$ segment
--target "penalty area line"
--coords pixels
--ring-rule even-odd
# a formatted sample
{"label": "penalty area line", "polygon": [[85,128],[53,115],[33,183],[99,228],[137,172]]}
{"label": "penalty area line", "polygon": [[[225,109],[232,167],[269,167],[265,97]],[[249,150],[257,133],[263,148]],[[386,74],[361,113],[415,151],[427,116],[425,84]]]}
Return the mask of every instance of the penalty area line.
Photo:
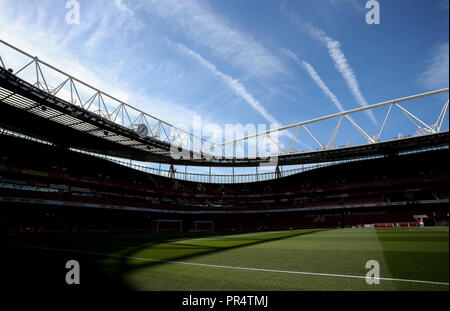
{"label": "penalty area line", "polygon": [[[104,253],[91,252],[57,248],[43,247],[28,245],[10,244],[0,243],[0,245],[35,249],[52,251],[65,252],[79,254],[107,257],[125,259],[131,259],[145,261],[164,263],[188,265],[221,269],[252,271],[276,273],[292,274],[314,276],[360,279],[366,279],[365,276],[326,273],[310,272],[300,271],[282,270],[246,267],[232,266],[208,264],[191,262],[157,259],[141,257],[117,255]],[[416,283],[449,286],[449,282],[440,282],[421,280],[390,278],[378,277],[380,278],[370,278],[375,280],[399,282]]]}

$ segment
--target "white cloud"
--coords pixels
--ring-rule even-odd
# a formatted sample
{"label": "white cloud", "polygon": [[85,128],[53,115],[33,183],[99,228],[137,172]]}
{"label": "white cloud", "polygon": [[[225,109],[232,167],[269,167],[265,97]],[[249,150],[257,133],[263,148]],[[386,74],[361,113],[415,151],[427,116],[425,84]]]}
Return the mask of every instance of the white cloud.
{"label": "white cloud", "polygon": [[319,87],[329,98],[338,109],[341,112],[345,110],[335,94],[331,91],[314,69],[312,65],[305,61],[302,62],[302,67],[307,71],[313,80]]}
{"label": "white cloud", "polygon": [[286,69],[283,65],[272,53],[250,36],[239,30],[235,27],[231,27],[228,22],[216,14],[205,5],[200,5],[196,0],[168,0],[162,1],[156,0],[152,0],[147,3],[146,8],[150,14],[155,14],[167,22],[172,29],[180,32],[189,39],[210,49],[216,56],[220,57],[231,64],[237,69],[242,70],[246,73],[258,78],[271,76],[275,74],[285,73]]}
{"label": "white cloud", "polygon": [[191,57],[197,61],[205,68],[217,77],[226,83],[231,90],[238,96],[242,98],[246,102],[269,122],[273,124],[278,127],[282,125],[271,114],[267,112],[263,105],[248,92],[240,81],[219,71],[216,66],[212,64],[197,53],[191,50],[185,46],[181,44],[175,44],[178,49],[188,56]]}
{"label": "white cloud", "polygon": [[331,91],[318,74],[315,70],[312,65],[305,61],[301,61],[297,54],[292,51],[288,49],[282,48],[282,52],[299,66],[306,70],[312,79],[318,86],[330,99],[338,109],[340,111],[346,111],[342,105],[335,94]]}
{"label": "white cloud", "polygon": [[300,66],[302,65],[301,61],[297,55],[292,51],[288,49],[282,47],[281,52],[292,60],[298,65]]}
{"label": "white cloud", "polygon": [[[141,22],[134,18],[134,13],[126,5],[122,3],[122,0],[114,0],[115,9],[113,5],[109,8],[103,8],[100,14],[94,14],[90,16],[87,14],[81,16],[86,18],[88,20],[80,22],[80,26],[85,22],[91,29],[95,28],[95,29],[89,37],[89,39],[85,42],[85,46],[89,48],[95,47],[100,44],[102,40],[108,39],[114,36],[115,41],[119,36],[125,36],[131,30],[139,30],[142,26]],[[122,12],[125,12],[129,14],[119,14],[115,8]]]}
{"label": "white cloud", "polygon": [[[338,70],[346,82],[349,89],[358,104],[362,107],[369,106],[361,91],[355,74],[343,52],[340,47],[340,43],[327,35],[326,33],[309,23],[304,22],[297,16],[291,15],[292,20],[299,29],[305,32],[315,39],[319,41],[327,47],[330,57],[334,61],[336,69]],[[365,112],[368,118],[376,125],[378,124],[372,111],[368,110]]]}
{"label": "white cloud", "polygon": [[[300,66],[307,71],[311,78],[323,92],[332,102],[337,108],[340,112],[344,112],[345,110],[337,97],[329,88],[323,81],[312,65],[305,61],[301,61],[295,53],[289,50],[285,49],[285,54],[289,57],[296,63]],[[346,118],[353,123],[354,121],[349,117],[351,116],[345,115]]]}
{"label": "white cloud", "polygon": [[[65,27],[64,15],[61,16],[61,24],[48,24],[50,12],[49,7],[41,6],[36,6],[36,10],[19,10],[20,5],[15,6],[6,1],[0,0],[0,38],[5,41],[33,55],[55,67],[88,84],[132,105],[152,115],[170,123],[189,123],[196,112],[175,103],[169,98],[147,95],[146,90],[125,81],[121,78],[124,68],[126,69],[125,63],[117,62],[108,67],[104,67],[93,61],[83,53],[79,53],[73,49],[73,42],[69,40],[66,45],[62,43],[71,31]],[[0,53],[6,66],[12,68],[16,71],[30,60],[14,52],[0,44]],[[44,74],[49,84],[54,87],[65,80],[43,67]],[[79,25],[89,29],[95,25],[93,16],[85,16],[80,24],[70,29],[76,29]],[[108,20],[113,21],[115,17],[119,18],[120,12],[114,9],[101,13],[108,15]],[[86,90],[79,89],[83,102],[88,99]],[[58,95],[67,95],[67,91],[63,90]],[[122,28],[127,24],[125,21],[121,22]],[[96,48],[89,51],[96,54]],[[115,36],[116,41],[123,37]],[[161,70],[156,73],[162,77]],[[39,19],[35,19],[35,15],[39,15]],[[93,11],[86,9],[86,13]],[[102,56],[106,52],[101,50]]]}
{"label": "white cloud", "polygon": [[111,95],[117,99],[121,100],[123,102],[128,103],[129,101],[129,94],[126,93],[122,91],[118,90],[114,91]]}
{"label": "white cloud", "polygon": [[132,16],[134,16],[134,12],[125,4],[124,4],[122,0],[114,0],[114,2],[116,6],[119,10],[123,11],[131,15]]}
{"label": "white cloud", "polygon": [[445,88],[449,86],[449,42],[447,42],[438,44],[432,49],[428,63],[427,69],[419,76],[419,83],[426,88],[430,89],[434,89]]}
{"label": "white cloud", "polygon": [[[337,41],[328,36],[325,32],[315,27],[310,24],[306,24],[306,30],[312,37],[321,42],[327,47],[330,56],[334,62],[336,67],[346,82],[349,88],[357,103],[362,107],[369,106],[361,91],[355,74],[343,52],[340,47],[340,42]],[[365,111],[365,112],[371,121],[376,125],[378,124],[371,110]]]}
{"label": "white cloud", "polygon": [[352,0],[330,0],[330,4],[334,6],[334,8],[349,8],[353,10],[358,13],[363,13],[365,9],[364,5],[365,3],[364,1]]}

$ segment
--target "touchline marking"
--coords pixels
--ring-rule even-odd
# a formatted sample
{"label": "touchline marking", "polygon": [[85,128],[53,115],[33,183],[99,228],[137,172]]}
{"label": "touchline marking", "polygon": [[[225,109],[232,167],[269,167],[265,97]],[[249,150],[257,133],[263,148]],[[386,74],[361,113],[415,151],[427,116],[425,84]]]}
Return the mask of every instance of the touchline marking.
{"label": "touchline marking", "polygon": [[[292,274],[316,276],[335,277],[359,279],[365,279],[365,276],[338,274],[321,273],[297,271],[256,268],[220,265],[196,263],[170,260],[165,260],[131,256],[126,256],[103,253],[90,252],[55,248],[43,247],[28,245],[24,245],[0,243],[0,245],[46,250],[90,255],[110,257],[116,258],[131,259],[146,261],[166,263],[177,264],[215,268],[238,270],[266,272]],[[450,283],[419,280],[388,278],[383,278],[373,278],[377,280],[401,282],[418,283],[438,285],[449,286]]]}

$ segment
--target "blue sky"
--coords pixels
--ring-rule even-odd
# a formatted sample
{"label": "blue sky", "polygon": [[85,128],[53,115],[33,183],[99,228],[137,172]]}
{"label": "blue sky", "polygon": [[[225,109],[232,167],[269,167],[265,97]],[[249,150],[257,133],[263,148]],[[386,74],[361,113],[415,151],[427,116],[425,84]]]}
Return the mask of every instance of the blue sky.
{"label": "blue sky", "polygon": [[[80,0],[80,25],[67,25],[65,1],[33,0],[0,0],[0,38],[133,105],[168,122],[190,124],[194,115],[201,116],[203,123],[232,124],[243,123],[286,125],[337,112],[342,108],[346,110],[423,92],[448,87],[449,33],[449,0],[380,0],[381,25],[368,25],[365,21],[365,0],[229,0],[225,1],[187,0],[144,1],[138,0]],[[410,109],[428,122],[434,121],[448,95],[435,98]],[[377,133],[386,112],[381,110],[355,115],[354,120],[371,135]],[[365,139],[347,123],[342,130],[345,134],[337,139],[337,146]],[[325,141],[337,124],[336,120],[310,129]],[[404,127],[386,128],[386,135],[392,138],[400,133],[413,135],[414,129],[409,127]],[[304,137],[304,148],[317,149],[310,137]]]}

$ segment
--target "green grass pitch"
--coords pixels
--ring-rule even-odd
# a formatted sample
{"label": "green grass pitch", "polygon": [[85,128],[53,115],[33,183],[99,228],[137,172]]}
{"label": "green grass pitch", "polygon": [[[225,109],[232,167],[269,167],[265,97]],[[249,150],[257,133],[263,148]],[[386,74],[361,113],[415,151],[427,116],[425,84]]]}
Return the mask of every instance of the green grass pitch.
{"label": "green grass pitch", "polygon": [[[449,228],[427,228],[334,229],[317,229],[246,233],[208,234],[192,233],[140,234],[113,234],[74,236],[67,240],[53,239],[31,243],[37,248],[28,248],[33,254],[28,256],[49,256],[80,260],[82,280],[90,282],[101,288],[104,284],[136,290],[246,290],[279,291],[315,290],[418,290],[449,291]],[[380,265],[380,284],[368,285],[364,277],[368,271],[365,263],[370,260],[377,260]],[[25,251],[27,247],[13,246],[10,251]]]}

